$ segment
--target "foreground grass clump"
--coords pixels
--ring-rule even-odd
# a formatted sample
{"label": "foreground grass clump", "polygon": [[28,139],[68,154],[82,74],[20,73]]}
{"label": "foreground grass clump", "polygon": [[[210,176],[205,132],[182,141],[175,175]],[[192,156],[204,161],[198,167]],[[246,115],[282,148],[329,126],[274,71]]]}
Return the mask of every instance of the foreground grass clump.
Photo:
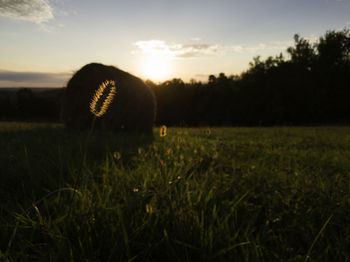
{"label": "foreground grass clump", "polygon": [[155,140],[128,134],[97,133],[90,136],[87,132],[70,131],[57,124],[11,123],[0,123],[0,200],[0,260],[9,261],[290,261],[349,261],[350,214],[350,127],[282,128],[168,128],[165,136],[159,137],[159,130],[154,130]]}

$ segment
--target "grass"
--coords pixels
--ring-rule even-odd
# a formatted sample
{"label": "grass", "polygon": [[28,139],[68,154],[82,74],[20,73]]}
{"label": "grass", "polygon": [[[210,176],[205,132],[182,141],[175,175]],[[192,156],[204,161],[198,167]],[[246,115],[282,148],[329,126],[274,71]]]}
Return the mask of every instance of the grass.
{"label": "grass", "polygon": [[1,122],[0,127],[0,261],[350,261],[350,193],[350,127],[214,128],[168,128],[166,137],[160,137],[158,128],[154,130],[155,140],[129,134],[95,133],[86,140],[88,133],[66,130],[58,124],[14,123]]}

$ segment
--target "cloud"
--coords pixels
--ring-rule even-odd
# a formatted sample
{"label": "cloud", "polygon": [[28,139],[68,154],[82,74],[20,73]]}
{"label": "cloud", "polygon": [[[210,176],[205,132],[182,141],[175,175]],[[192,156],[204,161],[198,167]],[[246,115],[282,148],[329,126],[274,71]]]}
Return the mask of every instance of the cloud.
{"label": "cloud", "polygon": [[283,42],[273,42],[265,44],[261,43],[262,44],[252,45],[233,45],[226,48],[236,53],[255,53],[263,51],[267,51],[272,50],[270,51],[277,50],[283,51],[287,49],[288,47],[293,45],[293,41],[287,41]]}
{"label": "cloud", "polygon": [[204,81],[208,80],[210,74],[195,74],[195,79],[202,80],[200,81]]}
{"label": "cloud", "polygon": [[256,54],[260,52],[267,51],[282,51],[286,50],[289,46],[293,45],[293,41],[288,41],[274,42],[263,44],[264,43],[253,45],[221,45],[217,44],[213,45],[209,44],[168,44],[164,41],[160,40],[151,40],[147,41],[139,41],[134,44],[138,47],[138,51],[134,51],[133,53],[139,53],[141,50],[141,53],[151,55],[158,55],[166,57],[170,59],[184,59],[188,58],[209,57],[227,55],[234,53],[241,53]]}
{"label": "cloud", "polygon": [[47,0],[0,0],[0,15],[5,17],[9,17],[15,19],[24,20],[40,24],[49,20],[53,18],[53,12],[52,8]]}
{"label": "cloud", "polygon": [[[148,41],[139,41],[135,43],[135,44],[141,52],[145,54],[160,55],[167,57],[170,59],[191,58],[197,57],[210,56],[217,55],[220,51],[220,45],[198,44],[190,44],[186,45],[182,44],[168,44],[164,41],[158,40],[150,40]],[[136,53],[138,52],[133,52]]]}
{"label": "cloud", "polygon": [[63,84],[67,82],[71,75],[70,73],[55,73],[33,72],[19,72],[0,70],[0,81],[22,82],[41,83],[43,82],[55,84]]}

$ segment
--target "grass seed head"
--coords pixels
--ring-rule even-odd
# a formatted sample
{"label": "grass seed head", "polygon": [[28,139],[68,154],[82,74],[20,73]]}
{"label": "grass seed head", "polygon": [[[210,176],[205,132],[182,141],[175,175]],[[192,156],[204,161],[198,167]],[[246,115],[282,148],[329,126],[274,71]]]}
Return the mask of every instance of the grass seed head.
{"label": "grass seed head", "polygon": [[105,114],[112,101],[116,93],[115,81],[111,80],[107,80],[103,82],[102,82],[99,87],[96,91],[94,95],[90,104],[90,109],[91,113],[95,115],[96,117],[100,117]]}
{"label": "grass seed head", "polygon": [[151,214],[153,213],[153,209],[152,205],[148,204],[147,203],[145,209],[146,207],[146,213]]}
{"label": "grass seed head", "polygon": [[121,158],[121,154],[119,152],[115,152],[114,151],[113,156],[116,160],[119,160]]}
{"label": "grass seed head", "polygon": [[164,124],[162,127],[161,125],[160,132],[160,137],[165,137],[167,134],[167,128]]}

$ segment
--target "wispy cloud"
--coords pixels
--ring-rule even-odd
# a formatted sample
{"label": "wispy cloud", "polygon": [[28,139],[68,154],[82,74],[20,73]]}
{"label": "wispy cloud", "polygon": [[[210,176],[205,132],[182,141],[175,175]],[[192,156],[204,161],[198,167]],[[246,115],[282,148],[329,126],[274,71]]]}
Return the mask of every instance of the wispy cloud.
{"label": "wispy cloud", "polygon": [[273,42],[264,44],[264,43],[259,44],[255,45],[233,45],[226,48],[236,53],[256,53],[264,51],[270,51],[268,50],[275,51],[283,51],[293,44],[293,41],[283,41],[285,42],[280,41],[282,42]]}
{"label": "wispy cloud", "polygon": [[201,43],[195,44],[168,44],[164,41],[160,40],[150,40],[148,41],[139,41],[134,44],[139,48],[133,53],[139,53],[141,50],[141,53],[146,54],[159,55],[164,56],[170,59],[179,59],[204,57],[208,57],[232,54],[233,53],[242,53],[255,54],[259,52],[268,51],[283,51],[289,46],[293,45],[293,41],[278,42],[274,42],[263,44],[264,43],[253,45],[230,45],[208,44]]}
{"label": "wispy cloud", "polygon": [[63,84],[67,82],[71,75],[70,73],[56,73],[34,72],[16,72],[12,71],[0,70],[0,81],[22,82],[40,83],[43,82],[51,83],[56,84]]}
{"label": "wispy cloud", "polygon": [[46,22],[53,18],[53,10],[48,1],[46,0],[0,0],[0,15],[6,17],[33,22],[39,24]]}
{"label": "wispy cloud", "polygon": [[148,41],[139,41],[135,43],[135,44],[141,52],[145,54],[160,55],[167,57],[170,59],[189,58],[199,57],[204,56],[210,56],[217,55],[220,51],[220,45],[200,44],[168,44],[164,41],[160,40],[150,40]]}

